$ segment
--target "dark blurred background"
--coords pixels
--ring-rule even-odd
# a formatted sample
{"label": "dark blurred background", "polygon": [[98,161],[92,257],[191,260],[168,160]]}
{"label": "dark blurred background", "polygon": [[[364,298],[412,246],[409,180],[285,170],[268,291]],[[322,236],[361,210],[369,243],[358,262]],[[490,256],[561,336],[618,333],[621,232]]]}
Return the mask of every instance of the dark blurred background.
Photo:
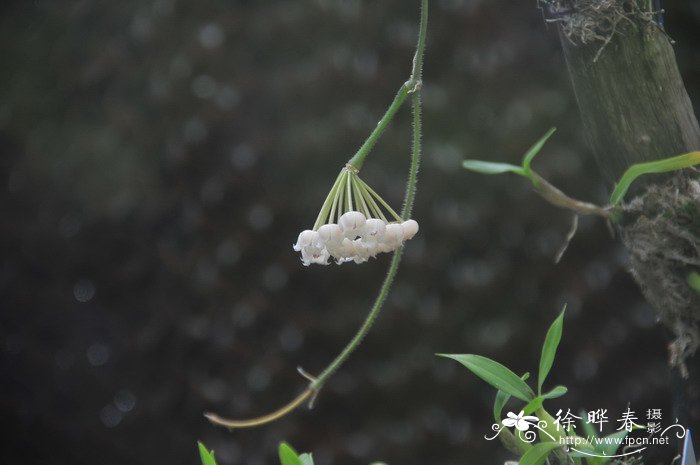
{"label": "dark blurred background", "polygon": [[[422,231],[410,243],[389,302],[367,341],[323,390],[313,411],[301,410],[269,426],[230,433],[205,422],[204,410],[240,418],[261,414],[293,398],[305,385],[295,366],[317,374],[354,334],[374,297],[389,261],[388,255],[367,264],[304,268],[291,248],[299,231],[310,226],[336,174],[369,132],[408,75],[417,31],[418,1],[305,0],[301,1],[136,1],[4,1],[0,7],[0,212],[0,367],[1,463],[59,464],[197,464],[196,439],[215,449],[221,464],[273,464],[277,442],[287,439],[300,450],[313,451],[318,464],[363,464],[380,459],[393,464],[501,463],[510,457],[497,441],[489,442],[493,390],[452,361],[434,358],[435,352],[478,353],[494,358],[520,372],[536,370],[543,334],[565,301],[569,305],[561,348],[549,384],[567,384],[570,394],[551,403],[551,411],[608,408],[612,422],[629,404],[641,415],[649,408],[661,408],[672,423],[666,352],[667,337],[625,270],[626,254],[601,221],[586,218],[560,265],[552,262],[569,226],[569,215],[542,202],[519,177],[484,177],[462,171],[459,161],[468,157],[513,162],[552,125],[560,129],[535,162],[536,169],[567,192],[586,200],[605,202],[608,190],[586,147],[554,26],[545,24],[535,1],[432,0],[425,74],[425,154],[415,212]],[[410,112],[405,108],[365,164],[363,178],[399,208],[409,159]],[[693,0],[667,2],[666,23],[694,104],[700,99],[700,4]]]}

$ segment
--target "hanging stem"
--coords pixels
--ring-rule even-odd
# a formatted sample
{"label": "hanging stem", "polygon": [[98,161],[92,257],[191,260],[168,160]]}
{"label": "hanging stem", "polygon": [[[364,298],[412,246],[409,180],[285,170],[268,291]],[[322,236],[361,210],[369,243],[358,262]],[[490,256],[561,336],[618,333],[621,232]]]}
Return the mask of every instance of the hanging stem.
{"label": "hanging stem", "polygon": [[234,420],[226,419],[212,413],[205,413],[204,416],[211,422],[229,428],[241,428],[252,427],[272,422],[273,421],[286,415],[312,396],[313,392],[311,389],[307,388],[291,402],[273,412],[263,416],[248,420]]}
{"label": "hanging stem", "polygon": [[[420,97],[423,57],[425,48],[428,14],[428,0],[421,0],[421,16],[418,43],[410,78],[400,89],[391,105],[374,130],[349,163],[355,170],[360,168],[366,156],[384,131],[407,96],[412,93],[413,121],[413,131],[411,161],[402,211],[400,217],[375,193],[360,178],[356,179],[362,186],[361,193],[374,203],[373,193],[398,220],[410,218],[414,202],[421,151],[421,101]],[[205,415],[212,423],[231,428],[258,426],[278,419],[295,409],[306,400],[314,397],[327,381],[342,365],[360,344],[369,331],[379,314],[388,295],[400,264],[403,247],[399,247],[394,253],[388,271],[373,305],[359,330],[341,352],[321,373],[317,378],[311,378],[307,389],[291,402],[274,412],[251,420],[228,420],[213,414]],[[339,178],[337,193],[332,196],[339,201],[338,217],[341,215],[344,191],[348,190],[347,195],[348,204],[351,208],[351,182],[349,173],[344,169]],[[348,180],[340,180],[344,172]],[[375,202],[374,207],[381,213]]]}
{"label": "hanging stem", "polygon": [[[425,46],[425,39],[427,27],[428,5],[428,0],[422,0],[421,19],[417,50],[414,59],[411,77],[402,88],[410,88],[414,95],[412,100],[413,112],[413,135],[410,166],[402,213],[402,218],[409,218],[412,210],[415,197],[418,170],[420,162],[421,150],[420,146],[421,138],[421,104],[420,93],[423,57]],[[388,295],[401,260],[403,246],[395,251],[386,276],[380,289],[377,297],[367,317],[355,335],[342,351],[322,372],[309,386],[310,390],[318,391],[349,357],[360,344],[372,326],[379,314]],[[364,187],[369,188],[365,183]]]}
{"label": "hanging stem", "polygon": [[422,70],[426,39],[428,12],[428,4],[427,0],[422,0],[421,7],[421,16],[418,41],[415,55],[414,56],[411,77],[400,87],[391,104],[378,123],[376,127],[348,163],[359,170],[362,166],[366,157],[379,139],[409,94],[414,93],[419,89],[422,83]]}

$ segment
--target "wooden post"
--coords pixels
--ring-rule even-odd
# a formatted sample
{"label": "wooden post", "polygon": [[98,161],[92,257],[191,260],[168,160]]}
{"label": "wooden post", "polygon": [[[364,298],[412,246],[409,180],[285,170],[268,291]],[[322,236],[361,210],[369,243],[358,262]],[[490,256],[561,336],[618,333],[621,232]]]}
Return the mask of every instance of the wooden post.
{"label": "wooden post", "polygon": [[[659,159],[700,149],[700,128],[679,72],[670,40],[654,21],[656,15],[649,0],[560,0],[547,2],[552,21],[558,23],[560,39],[587,138],[602,172],[611,182],[617,180],[623,171],[632,164]],[[687,279],[691,271],[700,269],[700,187],[697,172],[688,170],[663,177],[645,177],[634,192],[637,197],[625,206],[625,217],[619,228],[625,246],[630,253],[632,272],[643,293],[673,336],[669,345],[675,415],[684,426],[700,429],[700,335],[700,296],[689,287]]]}

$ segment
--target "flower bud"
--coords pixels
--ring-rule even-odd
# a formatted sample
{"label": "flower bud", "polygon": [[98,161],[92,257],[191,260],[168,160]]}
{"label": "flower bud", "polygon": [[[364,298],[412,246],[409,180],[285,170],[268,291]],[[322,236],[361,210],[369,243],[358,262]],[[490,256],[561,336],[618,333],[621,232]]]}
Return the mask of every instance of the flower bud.
{"label": "flower bud", "polygon": [[387,225],[385,229],[385,233],[382,241],[384,245],[391,248],[392,250],[401,245],[403,241],[404,237],[404,233],[402,225],[396,223],[392,223]]}
{"label": "flower bud", "polygon": [[385,234],[386,224],[383,220],[375,218],[371,218],[366,220],[365,226],[362,229],[360,236],[366,241],[376,242],[381,240]]}
{"label": "flower bud", "polygon": [[315,231],[309,230],[304,230],[299,234],[298,238],[297,243],[293,245],[293,249],[298,252],[302,250],[302,248],[310,246],[316,242],[319,234]]}
{"label": "flower bud", "polygon": [[340,228],[337,224],[325,224],[318,229],[318,233],[319,239],[321,243],[331,245],[340,244],[344,237],[342,232]]}
{"label": "flower bud", "polygon": [[419,225],[414,219],[410,219],[402,223],[403,235],[403,240],[410,240],[416,235],[419,230]]}
{"label": "flower bud", "polygon": [[343,214],[339,219],[339,226],[345,237],[351,239],[355,239],[360,233],[366,222],[366,217],[360,212],[354,211],[350,211]]}

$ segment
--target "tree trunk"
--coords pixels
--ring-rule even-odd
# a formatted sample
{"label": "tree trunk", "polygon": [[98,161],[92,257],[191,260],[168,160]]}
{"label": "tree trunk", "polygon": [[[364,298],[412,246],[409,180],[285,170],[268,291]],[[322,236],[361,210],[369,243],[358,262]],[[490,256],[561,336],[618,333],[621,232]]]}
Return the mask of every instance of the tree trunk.
{"label": "tree trunk", "polygon": [[[610,181],[615,181],[631,164],[663,158],[700,149],[700,128],[680,75],[669,38],[654,21],[656,14],[649,9],[650,1],[620,0],[560,0],[547,3],[551,20],[558,23],[560,40],[580,111],[586,136],[601,170]],[[698,324],[700,320],[700,296],[688,286],[688,274],[700,268],[700,184],[695,170],[686,170],[667,176],[648,176],[640,180],[633,194],[638,195],[624,206],[624,217],[618,226],[624,245],[630,253],[632,272],[644,295],[674,337],[669,346],[675,414],[683,425],[700,430],[700,365]]]}

